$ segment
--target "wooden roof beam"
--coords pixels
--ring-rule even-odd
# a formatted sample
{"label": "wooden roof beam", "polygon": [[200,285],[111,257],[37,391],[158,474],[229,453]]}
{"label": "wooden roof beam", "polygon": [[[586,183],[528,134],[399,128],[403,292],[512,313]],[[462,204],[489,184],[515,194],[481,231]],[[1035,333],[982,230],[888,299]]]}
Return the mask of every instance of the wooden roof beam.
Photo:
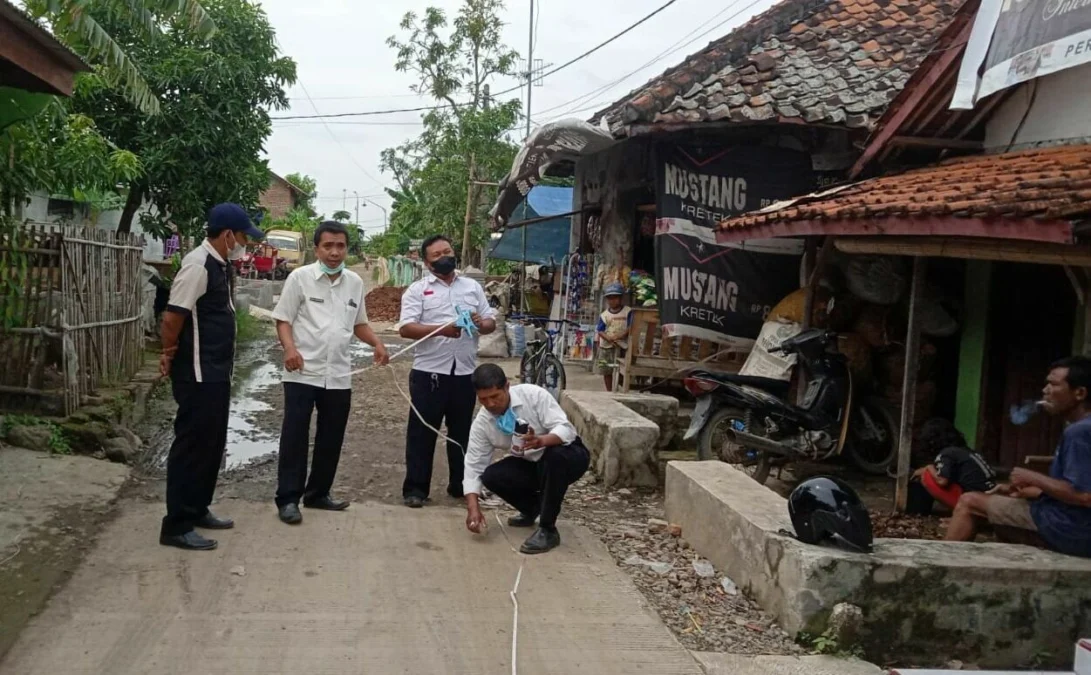
{"label": "wooden roof beam", "polygon": [[1091,247],[1079,245],[1043,243],[1012,240],[951,237],[837,237],[833,245],[840,251],[853,254],[919,256],[1043,264],[1063,265],[1070,269],[1091,266]]}

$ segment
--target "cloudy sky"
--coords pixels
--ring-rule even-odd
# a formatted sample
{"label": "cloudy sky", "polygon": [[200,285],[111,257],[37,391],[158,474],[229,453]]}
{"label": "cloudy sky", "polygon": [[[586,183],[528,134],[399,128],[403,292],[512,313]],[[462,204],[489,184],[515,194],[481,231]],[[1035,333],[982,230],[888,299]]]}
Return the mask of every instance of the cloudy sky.
{"label": "cloudy sky", "polygon": [[[299,81],[290,91],[291,110],[274,112],[273,116],[327,114],[417,107],[434,103],[409,93],[412,77],[394,71],[394,53],[384,42],[398,31],[398,23],[406,11],[422,12],[428,5],[441,7],[454,16],[461,0],[307,0],[262,0],[284,52],[297,60]],[[533,92],[532,119],[537,123],[593,113],[773,4],[771,0],[678,0],[661,13],[598,52],[547,78]],[[344,191],[348,193],[348,210],[355,210],[354,192],[361,196],[360,222],[366,230],[382,230],[383,212],[364,198],[390,208],[383,187],[391,186],[391,178],[379,171],[379,153],[420,133],[420,113],[400,113],[373,117],[274,122],[274,133],[266,145],[271,168],[280,175],[299,171],[317,179],[319,210],[328,215],[342,207]],[[557,66],[603,41],[663,5],[666,0],[541,0],[535,3],[538,18],[535,58]],[[529,0],[509,0],[504,18],[506,42],[525,56],[528,42]],[[493,82],[493,92],[516,86],[519,81],[509,78]],[[508,95],[525,98],[525,89]]]}

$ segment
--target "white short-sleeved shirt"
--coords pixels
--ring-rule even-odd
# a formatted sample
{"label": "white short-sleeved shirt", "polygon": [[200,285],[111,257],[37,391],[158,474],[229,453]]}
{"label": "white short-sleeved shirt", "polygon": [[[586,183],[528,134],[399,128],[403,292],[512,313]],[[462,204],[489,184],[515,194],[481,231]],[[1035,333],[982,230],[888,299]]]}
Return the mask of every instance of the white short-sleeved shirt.
{"label": "white short-sleeved shirt", "polygon": [[291,323],[294,342],[304,361],[303,371],[284,372],[282,381],[305,384],[327,389],[350,389],[352,362],[350,348],[356,326],[368,323],[365,304],[363,280],[355,273],[345,269],[335,281],[322,272],[317,262],[297,268],[289,275],[273,315],[276,320]]}
{"label": "white short-sleeved shirt", "polygon": [[[524,384],[511,386],[509,390],[511,408],[516,418],[526,421],[536,436],[556,434],[564,445],[570,444],[578,438],[577,430],[569,421],[559,404],[547,390],[536,385]],[[480,494],[482,489],[481,476],[490,464],[495,450],[511,450],[512,436],[501,431],[497,425],[497,418],[485,408],[481,408],[472,425],[464,465],[463,491],[467,494]],[[524,452],[519,457],[528,461],[538,462],[544,454],[544,448]]]}
{"label": "white short-sleeved shirt", "polygon": [[[488,319],[495,318],[495,311],[490,307],[480,282],[458,274],[450,285],[430,274],[409,287],[402,296],[401,311],[398,328],[413,323],[436,326],[446,324],[457,317],[456,307],[461,307]],[[415,347],[414,370],[446,375],[471,375],[476,365],[478,342],[477,336],[470,337],[464,333],[460,338],[449,338],[436,335]]]}

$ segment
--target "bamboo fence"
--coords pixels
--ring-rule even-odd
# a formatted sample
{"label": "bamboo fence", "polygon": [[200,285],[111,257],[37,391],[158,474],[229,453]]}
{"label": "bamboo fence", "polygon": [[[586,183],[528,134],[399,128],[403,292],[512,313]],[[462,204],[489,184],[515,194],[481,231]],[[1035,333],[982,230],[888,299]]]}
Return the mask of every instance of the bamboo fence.
{"label": "bamboo fence", "polygon": [[142,243],[139,237],[88,228],[63,228],[25,227],[0,232],[0,402],[4,407],[25,408],[34,403],[46,408],[59,399],[65,415],[72,412],[102,387],[127,381],[141,366],[143,349]]}

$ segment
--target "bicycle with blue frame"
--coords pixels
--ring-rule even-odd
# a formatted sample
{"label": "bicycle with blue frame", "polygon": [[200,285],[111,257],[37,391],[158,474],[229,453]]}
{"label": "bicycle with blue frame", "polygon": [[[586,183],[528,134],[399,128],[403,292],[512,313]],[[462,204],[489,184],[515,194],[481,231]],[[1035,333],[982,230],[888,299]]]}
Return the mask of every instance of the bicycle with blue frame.
{"label": "bicycle with blue frame", "polygon": [[[562,359],[556,355],[556,338],[561,329],[546,328],[546,339],[528,340],[521,360],[519,375],[521,382],[538,385],[546,389],[557,401],[566,385],[566,375]],[[529,328],[536,330],[537,324],[577,325],[573,322],[526,315],[512,315],[512,319],[534,322]]]}

